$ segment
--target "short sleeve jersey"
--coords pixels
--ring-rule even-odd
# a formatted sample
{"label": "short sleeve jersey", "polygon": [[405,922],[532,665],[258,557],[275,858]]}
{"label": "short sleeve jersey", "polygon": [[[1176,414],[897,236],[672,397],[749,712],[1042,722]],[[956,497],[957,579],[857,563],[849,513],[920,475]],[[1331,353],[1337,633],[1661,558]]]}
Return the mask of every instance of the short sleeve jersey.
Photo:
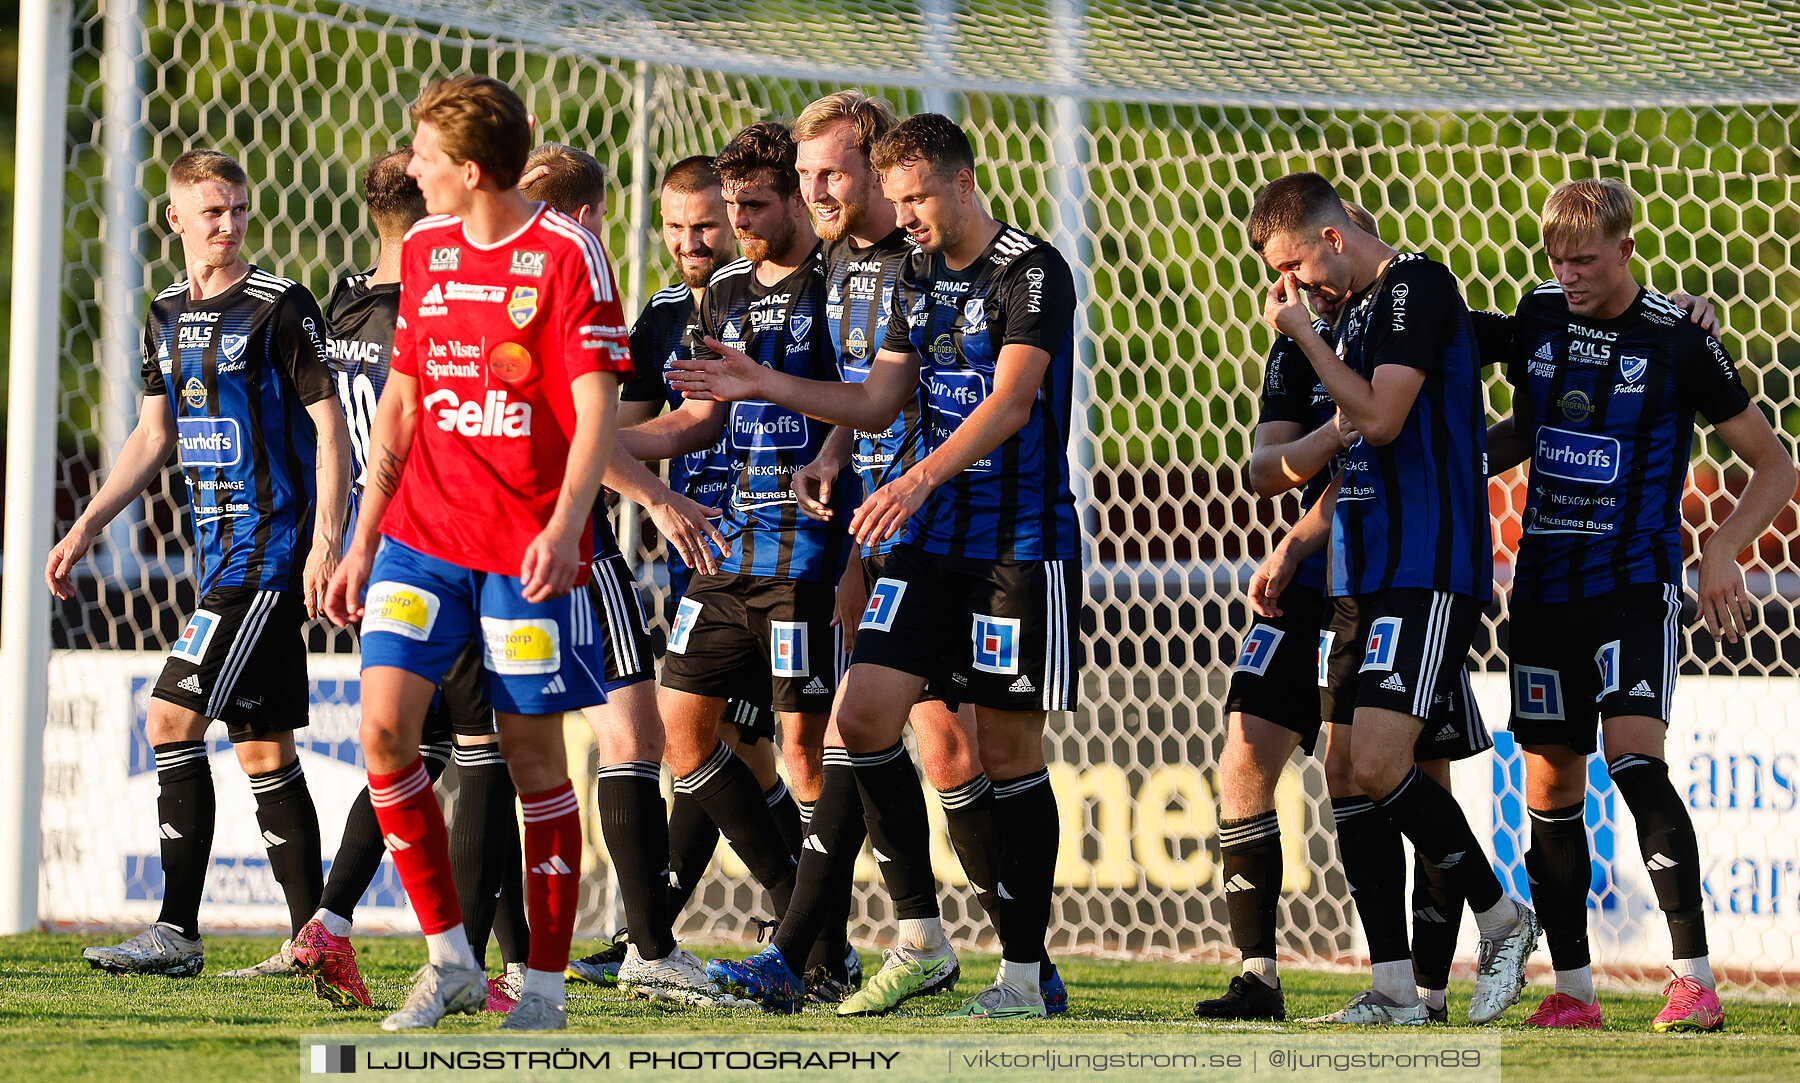
{"label": "short sleeve jersey", "polygon": [[152,300],[144,332],[142,372],[147,400],[145,409],[170,409],[175,421],[181,462],[189,488],[191,514],[202,565],[200,593],[233,586],[282,591],[297,579],[310,547],[315,502],[316,430],[305,408],[333,396],[332,382],[325,358],[324,320],[311,293],[296,283],[253,268],[244,279],[215,297],[193,301],[188,280],[176,283]]}
{"label": "short sleeve jersey", "polygon": [[[730,543],[730,552],[720,560],[722,572],[814,581],[834,579],[843,570],[843,527],[835,522],[821,522],[801,514],[793,489],[793,473],[817,457],[830,426],[768,401],[750,400],[729,404],[723,429],[730,453],[728,498],[719,528]],[[816,245],[796,270],[771,286],[760,283],[753,263],[742,259],[717,271],[701,300],[698,325],[700,333],[743,351],[760,364],[804,379],[837,380],[837,365],[824,317],[825,279],[821,249]]]}
{"label": "short sleeve jersey", "polygon": [[[1290,337],[1278,336],[1265,365],[1259,424],[1289,422],[1298,424],[1306,434],[1335,420],[1336,407],[1305,353]],[[1322,591],[1326,584],[1327,554],[1322,549],[1303,561],[1294,579],[1301,585]],[[1311,507],[1335,477],[1340,456],[1305,482],[1301,490],[1301,507]],[[1329,345],[1335,342],[1336,332],[1328,321],[1317,318],[1312,327]]]}
{"label": "short sleeve jersey", "polygon": [[[689,332],[697,315],[692,291],[680,281],[654,294],[631,331],[630,345],[639,370],[620,395],[624,401],[663,401],[670,410],[681,408],[685,398],[667,380],[674,362],[690,355]],[[669,485],[671,490],[710,508],[722,508],[728,500],[731,460],[728,431],[722,430],[719,439],[709,448],[679,456],[670,462]],[[671,550],[671,560],[679,560]]]}
{"label": "short sleeve jersey", "polygon": [[953,272],[938,254],[912,253],[902,274],[884,344],[885,349],[919,355],[927,393],[927,451],[940,445],[993,390],[996,363],[1005,345],[1021,344],[1044,350],[1051,357],[1024,425],[994,450],[936,489],[909,526],[913,540],[928,552],[986,560],[1060,560],[1080,557],[1080,536],[1068,459],[1072,399],[1075,292],[1070,266],[1053,246],[1004,224],[993,240],[969,266]]}
{"label": "short sleeve jersey", "polygon": [[1341,313],[1337,353],[1350,368],[1371,378],[1382,365],[1397,364],[1420,370],[1425,379],[1396,439],[1383,447],[1361,439],[1345,452],[1345,476],[1336,499],[1331,542],[1330,593],[1336,596],[1367,594],[1398,587],[1438,590],[1488,600],[1492,595],[1492,557],[1486,485],[1486,413],[1478,352],[1471,317],[1454,277],[1445,266],[1415,253],[1394,256],[1384,273]]}
{"label": "short sleeve jersey", "polygon": [[[827,288],[826,309],[831,339],[836,349],[840,376],[845,382],[859,383],[867,379],[872,359],[885,339],[900,275],[914,248],[904,230],[897,229],[870,246],[857,246],[848,236],[824,243]],[[855,432],[851,462],[861,494],[868,494],[904,474],[926,453],[922,421],[927,385],[922,379],[895,419],[883,432]],[[885,553],[907,537],[903,530],[885,541],[866,545],[863,552],[872,555]]]}
{"label": "short sleeve jersey", "polygon": [[[525,549],[550,520],[560,492],[576,424],[570,382],[589,372],[632,373],[631,358],[611,265],[599,241],[568,217],[541,205],[515,235],[487,246],[468,240],[460,220],[442,215],[424,218],[406,235],[402,258],[402,293],[392,370],[418,379],[420,400],[415,436],[397,494],[382,523],[383,534],[421,552],[472,570],[517,576]],[[591,521],[580,544],[591,552]]]}
{"label": "short sleeve jersey", "polygon": [[1529,487],[1513,590],[1514,599],[1548,602],[1580,600],[1631,585],[1680,582],[1682,562],[1680,509],[1697,412],[1713,423],[1729,420],[1751,406],[1749,395],[1725,349],[1664,296],[1642,289],[1622,315],[1600,321],[1571,313],[1559,285],[1548,281],[1523,298],[1517,313],[1514,353],[1508,366],[1518,430],[1531,440]]}

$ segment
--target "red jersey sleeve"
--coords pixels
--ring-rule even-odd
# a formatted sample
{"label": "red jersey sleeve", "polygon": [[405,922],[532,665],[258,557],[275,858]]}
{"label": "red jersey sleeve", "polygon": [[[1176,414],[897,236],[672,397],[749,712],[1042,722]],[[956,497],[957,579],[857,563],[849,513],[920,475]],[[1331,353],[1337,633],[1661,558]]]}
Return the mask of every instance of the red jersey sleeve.
{"label": "red jersey sleeve", "polygon": [[418,370],[415,347],[416,333],[412,327],[418,306],[417,293],[406,289],[406,282],[409,277],[419,280],[408,272],[416,272],[415,259],[421,247],[419,242],[408,240],[403,243],[402,260],[402,282],[391,357],[390,371],[417,378]]}
{"label": "red jersey sleeve", "polygon": [[616,372],[622,380],[629,377],[633,371],[626,324],[611,264],[600,241],[577,226],[571,239],[576,243],[568,259],[562,261],[563,278],[555,295],[562,308],[558,329],[569,379],[590,372]]}

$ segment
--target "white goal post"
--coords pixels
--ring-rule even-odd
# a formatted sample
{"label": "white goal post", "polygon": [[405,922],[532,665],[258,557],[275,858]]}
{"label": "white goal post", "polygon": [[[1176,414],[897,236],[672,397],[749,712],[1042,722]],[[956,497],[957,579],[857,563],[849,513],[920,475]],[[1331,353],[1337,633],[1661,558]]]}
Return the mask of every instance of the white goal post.
{"label": "white goal post", "polygon": [[[1296,512],[1294,500],[1258,500],[1242,481],[1270,333],[1259,320],[1267,276],[1240,225],[1259,186],[1291,169],[1318,168],[1374,213],[1387,240],[1447,262],[1475,307],[1507,310],[1546,274],[1534,212],[1553,185],[1572,176],[1620,176],[1642,196],[1639,270],[1653,288],[1707,295],[1722,307],[1726,343],[1785,439],[1800,428],[1800,0],[1540,6],[1385,0],[1284,9],[1094,0],[821,0],[806,7],[697,0],[334,2],[327,0],[25,0],[23,24],[4,567],[3,807],[27,838],[0,832],[0,930],[140,919],[156,891],[143,765],[131,757],[144,675],[153,675],[192,598],[184,485],[171,469],[96,549],[74,603],[50,605],[41,578],[44,553],[105,472],[136,411],[137,332],[148,294],[174,280],[180,253],[160,223],[165,167],[184,148],[206,144],[236,156],[252,177],[252,259],[325,295],[334,279],[373,261],[355,181],[364,162],[407,139],[406,106],[433,77],[488,72],[520,89],[546,137],[591,149],[615,177],[607,240],[631,306],[672,277],[656,233],[654,186],[662,168],[846,84],[956,117],[976,139],[980,186],[997,216],[1054,241],[1075,266],[1080,294],[1079,461],[1091,616],[1080,712],[1053,718],[1048,743],[1064,823],[1051,950],[1229,957],[1214,812],[1224,692],[1245,615],[1241,584]],[[1730,654],[1690,632],[1669,748],[1672,775],[1700,829],[1715,963],[1733,979],[1774,987],[1800,984],[1800,545],[1791,510],[1744,560],[1761,619],[1747,653]],[[1334,850],[1320,765],[1297,757],[1279,793],[1287,856],[1281,951],[1314,964],[1353,960],[1363,950]],[[1595,963],[1628,981],[1654,978],[1667,947],[1630,822],[1601,769],[1592,773]],[[317,724],[302,740],[331,846],[358,779],[350,639],[315,629]],[[1503,736],[1495,753],[1459,768],[1456,788],[1510,889],[1525,891],[1520,753]],[[221,835],[205,920],[255,926],[270,914],[255,845]],[[727,854],[684,914],[683,935],[744,935],[760,894]],[[1690,553],[1723,516],[1744,478],[1718,440],[1700,439],[1686,505]],[[1502,602],[1478,636],[1479,690],[1491,728],[1506,723]],[[964,943],[987,935],[946,840],[936,841],[948,928]],[[590,817],[584,927],[610,933],[605,857]],[[876,940],[892,925],[884,894],[861,869],[854,938]],[[1492,490],[1505,579],[1522,495],[1515,477]],[[655,539],[634,553],[648,601],[663,594]],[[371,903],[379,919],[406,925],[392,893]]]}

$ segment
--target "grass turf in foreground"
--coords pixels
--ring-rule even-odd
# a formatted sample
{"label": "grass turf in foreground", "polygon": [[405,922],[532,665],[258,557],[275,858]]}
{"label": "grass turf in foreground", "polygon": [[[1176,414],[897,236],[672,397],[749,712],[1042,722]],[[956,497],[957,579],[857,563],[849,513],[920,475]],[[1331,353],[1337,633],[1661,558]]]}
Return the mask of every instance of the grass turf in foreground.
{"label": "grass turf in foreground", "polygon": [[[228,980],[210,976],[262,960],[279,947],[277,938],[209,937],[207,973],[196,979],[126,978],[89,969],[79,950],[105,937],[38,934],[0,938],[0,1045],[8,1062],[5,1077],[30,1080],[91,1079],[110,1083],[293,1080],[297,1074],[298,1040],[307,1034],[375,1033],[384,1011],[342,1012],[316,999],[306,979]],[[826,1012],[787,1016],[659,1005],[584,985],[571,986],[569,1017],[572,1031],[591,1033],[920,1033],[953,1034],[1009,1032],[1042,1035],[1192,1035],[1199,1046],[1211,1035],[1275,1032],[1318,1033],[1335,1029],[1291,1023],[1284,1025],[1204,1024],[1190,1014],[1194,1000],[1221,992],[1232,971],[1210,965],[1064,958],[1058,964],[1070,988],[1070,1012],[1053,1020],[987,1025],[939,1017],[988,981],[996,961],[990,956],[966,956],[957,994],[915,1000],[885,1019],[840,1019]],[[1534,987],[1496,1024],[1480,1030],[1501,1035],[1506,1079],[1696,1080],[1751,1079],[1790,1081],[1800,1074],[1800,1003],[1724,993],[1727,1027],[1721,1034],[1667,1037],[1648,1030],[1663,1001],[1654,995],[1602,992],[1606,1031],[1542,1032],[1521,1023],[1547,989]],[[377,1005],[390,1010],[401,1004],[425,952],[417,939],[370,937],[356,941],[364,976]],[[1330,1012],[1361,987],[1354,975],[1290,970],[1283,974],[1290,1020]],[[498,1016],[446,1019],[445,1032],[472,1034],[494,1031]],[[1451,988],[1451,1020],[1466,1017],[1468,985]],[[699,946],[697,954],[747,955],[744,946]],[[1473,1032],[1453,1024],[1429,1033]],[[880,965],[872,953],[865,953],[866,966]]]}

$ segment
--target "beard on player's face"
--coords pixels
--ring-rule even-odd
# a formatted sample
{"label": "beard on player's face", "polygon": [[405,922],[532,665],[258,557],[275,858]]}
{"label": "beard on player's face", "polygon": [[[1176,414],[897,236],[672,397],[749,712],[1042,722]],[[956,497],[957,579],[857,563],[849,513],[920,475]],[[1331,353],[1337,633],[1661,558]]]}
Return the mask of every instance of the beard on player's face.
{"label": "beard on player's face", "polygon": [[762,262],[774,256],[786,254],[792,247],[797,229],[792,219],[784,213],[757,225],[758,233],[742,227],[737,230],[736,234],[741,254],[752,262]]}
{"label": "beard on player's face", "polygon": [[678,272],[684,283],[692,289],[704,288],[718,268],[720,260],[716,251],[702,242],[690,247],[680,247],[676,252]]}

